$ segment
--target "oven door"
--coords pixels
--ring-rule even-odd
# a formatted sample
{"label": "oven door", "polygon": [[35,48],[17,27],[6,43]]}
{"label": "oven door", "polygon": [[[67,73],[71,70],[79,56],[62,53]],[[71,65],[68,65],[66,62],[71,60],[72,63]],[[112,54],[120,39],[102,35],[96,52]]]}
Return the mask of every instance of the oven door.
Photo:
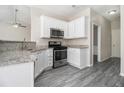
{"label": "oven door", "polygon": [[62,49],[64,50],[54,50],[54,60],[56,61],[60,61],[66,59],[67,59],[67,49]]}
{"label": "oven door", "polygon": [[67,64],[67,49],[62,49],[64,50],[54,50],[54,60],[53,67],[57,67]]}

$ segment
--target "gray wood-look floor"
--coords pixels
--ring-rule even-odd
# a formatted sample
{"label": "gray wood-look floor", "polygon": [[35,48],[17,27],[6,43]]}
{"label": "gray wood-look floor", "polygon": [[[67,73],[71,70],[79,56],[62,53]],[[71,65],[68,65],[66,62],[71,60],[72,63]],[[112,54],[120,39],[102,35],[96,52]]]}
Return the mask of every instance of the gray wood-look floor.
{"label": "gray wood-look floor", "polygon": [[35,87],[123,87],[124,85],[124,77],[122,77],[119,75],[120,71],[120,59],[118,58],[111,58],[103,62],[99,63],[98,62],[92,67],[88,67],[81,70],[78,69],[74,67],[69,65],[47,71],[39,75],[39,76],[35,81]]}

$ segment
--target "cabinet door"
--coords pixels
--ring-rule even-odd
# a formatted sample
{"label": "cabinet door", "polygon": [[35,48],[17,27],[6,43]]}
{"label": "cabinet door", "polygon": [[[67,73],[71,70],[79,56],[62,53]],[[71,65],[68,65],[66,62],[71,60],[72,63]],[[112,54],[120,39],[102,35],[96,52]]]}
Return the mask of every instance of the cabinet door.
{"label": "cabinet door", "polygon": [[81,33],[82,27],[82,23],[80,18],[79,18],[75,20],[75,37],[77,37],[77,38],[81,35],[79,34],[83,34]]}
{"label": "cabinet door", "polygon": [[73,62],[76,66],[80,66],[80,49],[78,48],[72,48],[73,56]]}
{"label": "cabinet door", "polygon": [[51,25],[52,23],[51,28],[59,29],[59,23],[56,19],[52,18],[51,19]]}
{"label": "cabinet door", "polygon": [[85,17],[82,17],[75,20],[75,36],[76,38],[85,37]]}
{"label": "cabinet door", "polygon": [[74,48],[68,48],[68,58],[67,59],[70,64],[76,67],[80,67],[80,49]]}
{"label": "cabinet door", "polygon": [[40,73],[39,62],[40,58],[39,60],[39,54],[36,54],[35,67],[35,76],[36,78],[39,74]]}
{"label": "cabinet door", "polygon": [[47,49],[45,53],[45,58],[44,56],[45,62],[44,60],[45,64],[45,68],[51,66],[53,66],[53,49]]}
{"label": "cabinet door", "polygon": [[37,53],[37,59],[35,63],[35,77],[36,77],[43,71],[45,67],[44,58],[44,51]]}
{"label": "cabinet door", "polygon": [[39,55],[40,62],[39,63],[40,72],[42,72],[45,68],[45,58],[44,60],[45,55],[45,51],[41,51],[41,53]]}
{"label": "cabinet door", "polygon": [[64,38],[68,38],[68,23],[67,22],[63,22],[63,24],[62,28],[64,32]]}
{"label": "cabinet door", "polygon": [[50,38],[50,28],[52,25],[52,21],[49,17],[43,16],[40,17],[41,24],[41,28],[40,26],[41,30],[41,36],[39,37],[44,38]]}
{"label": "cabinet door", "polygon": [[68,50],[68,62],[73,65],[75,64],[75,60],[74,62],[75,58],[74,55],[75,55],[73,50],[74,49],[70,48]]}
{"label": "cabinet door", "polygon": [[70,22],[69,21],[68,30],[68,34],[69,32],[68,37],[71,38],[81,38],[86,37],[86,33],[85,35],[86,31],[85,26],[85,17],[83,17],[85,16],[81,17]]}
{"label": "cabinet door", "polygon": [[[78,35],[81,37],[82,36],[85,37],[86,37],[86,17],[85,16],[81,17],[81,25],[82,23],[80,33],[82,34]],[[87,25],[88,25],[88,24],[87,23]],[[81,36],[80,36],[80,35],[81,35]]]}
{"label": "cabinet door", "polygon": [[69,23],[68,27],[69,25],[68,30],[69,30],[68,35],[69,38],[74,38],[75,34],[75,25],[74,21],[69,22]]}
{"label": "cabinet door", "polygon": [[63,21],[60,20],[56,20],[57,29],[63,30],[64,32],[64,26]]}
{"label": "cabinet door", "polygon": [[87,48],[85,49],[81,49],[81,62],[80,60],[81,64],[80,62],[82,68],[87,67],[88,64],[89,66],[88,61],[88,57],[89,53],[88,55],[88,49]]}
{"label": "cabinet door", "polygon": [[73,63],[72,56],[73,58],[72,49],[70,48],[68,48],[67,53],[67,60],[69,63]]}

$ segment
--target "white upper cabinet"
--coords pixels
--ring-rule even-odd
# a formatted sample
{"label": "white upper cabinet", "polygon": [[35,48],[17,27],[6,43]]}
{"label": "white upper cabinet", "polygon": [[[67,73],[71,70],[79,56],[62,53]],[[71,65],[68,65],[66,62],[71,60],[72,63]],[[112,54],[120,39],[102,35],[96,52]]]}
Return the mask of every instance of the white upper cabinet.
{"label": "white upper cabinet", "polygon": [[42,16],[40,17],[41,23],[41,38],[50,38],[50,28],[60,29],[60,30],[64,31],[64,38],[67,39],[79,38],[83,38],[87,37],[86,32],[87,32],[86,29],[86,17],[84,16],[81,17],[76,19],[69,22],[68,22],[61,20],[46,16]]}
{"label": "white upper cabinet", "polygon": [[68,28],[68,34],[69,32],[68,36],[69,34],[68,39],[79,38],[86,38],[87,37],[86,34],[86,17],[84,16],[82,17],[81,17],[77,19],[73,20],[70,22],[69,21]]}
{"label": "white upper cabinet", "polygon": [[50,38],[50,27],[53,25],[51,24],[52,20],[48,17],[46,18],[45,16],[41,16],[40,18],[41,22],[41,27],[40,25],[41,31],[41,38]]}
{"label": "white upper cabinet", "polygon": [[68,28],[68,36],[66,37],[70,38],[73,38],[75,35],[75,21],[71,21],[70,23],[69,21]]}
{"label": "white upper cabinet", "polygon": [[40,17],[41,23],[41,38],[50,38],[50,28],[60,29],[61,30],[65,32],[63,33],[67,32],[67,22],[66,22],[62,20],[57,19],[50,17],[46,16],[42,16]]}
{"label": "white upper cabinet", "polygon": [[85,17],[82,17],[75,20],[75,33],[77,38],[84,37],[85,37],[85,31],[86,33],[85,28]]}

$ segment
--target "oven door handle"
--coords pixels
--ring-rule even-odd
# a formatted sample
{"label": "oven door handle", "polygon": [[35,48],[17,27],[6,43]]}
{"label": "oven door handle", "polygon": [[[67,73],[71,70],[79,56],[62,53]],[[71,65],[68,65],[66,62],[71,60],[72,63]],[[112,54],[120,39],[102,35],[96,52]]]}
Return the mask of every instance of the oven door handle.
{"label": "oven door handle", "polygon": [[55,57],[55,53],[59,51],[62,52],[67,52],[67,49],[63,49],[65,50],[54,50],[54,55]]}
{"label": "oven door handle", "polygon": [[60,51],[67,51],[67,49],[62,49],[64,50],[54,50],[54,53]]}

